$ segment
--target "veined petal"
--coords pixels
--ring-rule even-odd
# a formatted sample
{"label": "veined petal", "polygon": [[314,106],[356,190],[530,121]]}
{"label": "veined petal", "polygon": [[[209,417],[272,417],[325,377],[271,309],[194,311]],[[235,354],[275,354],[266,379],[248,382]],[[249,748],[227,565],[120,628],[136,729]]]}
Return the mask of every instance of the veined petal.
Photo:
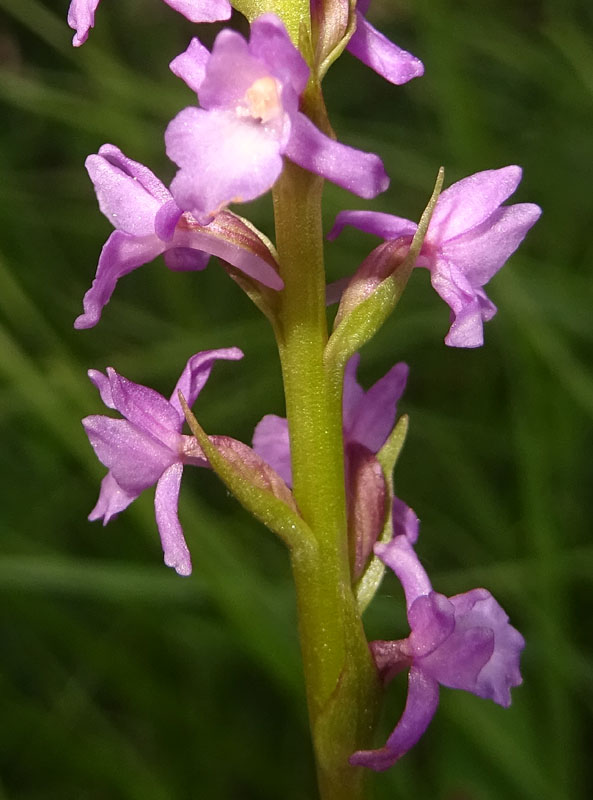
{"label": "veined petal", "polygon": [[361,197],[369,199],[386,190],[390,182],[381,160],[377,155],[361,151],[335,141],[324,134],[302,113],[298,112],[292,119],[291,135],[284,150],[285,155],[298,165],[329,180]]}
{"label": "veined petal", "polygon": [[160,441],[168,447],[176,449],[182,425],[182,420],[173,406],[161,394],[149,387],[135,383],[120,375],[113,368],[108,368],[107,372],[110,382],[112,396],[115,408],[132,424]]}
{"label": "veined petal", "polygon": [[198,93],[206,74],[206,65],[210,56],[210,51],[194,36],[186,50],[170,62],[169,66],[171,70],[175,75],[183,80],[194,91]]}
{"label": "veined petal", "polygon": [[160,476],[177,458],[177,454],[142,430],[122,419],[115,419],[98,415],[83,418],[82,423],[92,446],[99,460],[110,470],[115,481],[127,494],[136,496],[157,481]]}
{"label": "veined petal", "polygon": [[422,566],[408,538],[403,536],[398,536],[386,544],[379,543],[375,545],[374,552],[386,565],[392,569],[400,581],[404,590],[407,608],[410,609],[416,598],[432,593],[432,586],[426,572]]}
{"label": "veined petal", "polygon": [[467,232],[488,219],[509,196],[513,194],[521,180],[522,172],[520,167],[512,165],[500,169],[483,171],[462,179],[441,193],[432,216],[425,242],[435,246],[441,245],[446,241]]}
{"label": "veined petal", "polygon": [[253,436],[253,449],[263,459],[279,474],[288,486],[292,486],[291,458],[288,423],[287,419],[274,415],[265,415],[256,427]]}
{"label": "veined petal", "polygon": [[445,242],[440,249],[441,256],[461,269],[473,287],[485,285],[504,264],[520,245],[529,230],[541,216],[541,210],[537,205],[525,203],[499,208],[486,220],[466,233]]}
{"label": "veined petal", "polygon": [[178,505],[180,485],[183,469],[182,463],[175,463],[164,471],[157,484],[155,494],[155,514],[164,553],[164,563],[168,566],[174,568],[180,576],[190,576],[192,569],[191,559],[178,516]]}
{"label": "veined petal", "polygon": [[108,472],[102,481],[99,497],[95,506],[88,516],[89,521],[94,521],[98,519],[102,519],[104,525],[126,508],[136,499],[139,493],[128,493],[118,485],[111,472]]}
{"label": "veined petal", "polygon": [[412,237],[417,229],[417,224],[409,220],[382,212],[364,211],[341,211],[336,217],[333,227],[327,236],[328,239],[333,240],[340,234],[345,226],[351,226],[365,232],[376,235],[386,240],[394,240],[404,237]]}
{"label": "veined petal", "polygon": [[232,10],[229,0],[164,0],[168,5],[194,23],[224,21],[230,19]]}
{"label": "veined petal", "polygon": [[412,666],[409,673],[407,702],[402,717],[383,748],[375,750],[361,751],[356,752],[349,760],[353,766],[364,766],[377,771],[382,771],[390,767],[416,744],[426,730],[438,706],[439,693],[438,684],[435,680],[423,673],[421,669]]}
{"label": "veined petal", "polygon": [[172,393],[168,407],[174,409],[182,426],[185,417],[178,398],[178,392],[181,391],[189,407],[192,406],[208,380],[212,369],[217,360],[239,360],[243,358],[243,353],[239,348],[232,347],[200,352],[190,357]]}
{"label": "veined petal", "polygon": [[393,367],[367,391],[361,399],[355,412],[353,422],[345,432],[348,441],[356,441],[368,448],[372,453],[377,453],[385,442],[395,423],[398,402],[404,391],[409,372],[407,364],[400,362]]}
{"label": "veined petal", "polygon": [[256,121],[238,118],[234,113],[223,111],[207,111],[191,107],[183,110],[169,124],[165,136],[168,156],[181,167],[170,186],[176,201],[181,208],[192,213],[200,224],[204,225],[211,221],[219,211],[230,203],[252,200],[270,189],[282,170],[282,160],[278,140]]}
{"label": "veined petal", "polygon": [[69,26],[76,31],[72,41],[73,45],[77,47],[83,44],[87,39],[90,28],[94,27],[94,16],[100,0],[72,0],[69,7],[67,20]]}
{"label": "veined petal", "polygon": [[91,287],[86,293],[83,300],[84,313],[75,320],[74,327],[78,329],[84,329],[92,327],[99,321],[103,309],[110,299],[119,278],[137,268],[151,261],[165,249],[165,245],[156,235],[137,237],[115,230],[108,239],[103,248],[100,256],[96,274]]}
{"label": "veined petal", "polygon": [[375,29],[364,17],[362,13],[356,11],[356,29],[348,44],[346,49],[361,61],[391,83],[401,85],[416,77],[423,75],[424,67],[420,60],[407,51],[400,48]]}

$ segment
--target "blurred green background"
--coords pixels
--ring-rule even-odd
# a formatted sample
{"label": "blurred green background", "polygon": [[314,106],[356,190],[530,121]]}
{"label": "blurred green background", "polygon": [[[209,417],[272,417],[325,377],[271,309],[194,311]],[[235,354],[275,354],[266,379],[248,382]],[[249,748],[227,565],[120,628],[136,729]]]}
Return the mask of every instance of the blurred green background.
{"label": "blurred green background", "polygon": [[[269,327],[215,262],[204,274],[171,274],[159,260],[123,279],[98,328],[78,333],[71,329],[110,227],[99,211],[82,162],[104,142],[113,142],[168,181],[175,170],[165,157],[162,136],[167,121],[193,97],[166,67],[194,33],[190,24],[158,0],[104,0],[88,45],[73,51],[65,18],[68,0],[0,0],[0,403],[2,491],[0,553],[0,800],[203,800],[304,800],[315,797],[287,558],[280,545],[229,498],[211,473],[185,470],[180,510],[194,561],[194,576],[183,580],[162,566],[150,491],[106,528],[87,522],[104,470],[96,461],[78,420],[104,409],[85,371],[111,365],[128,377],[169,393],[189,355],[204,348],[240,345],[246,353],[242,364],[219,364],[194,409],[207,430],[247,440],[262,414],[283,411],[278,364]],[[591,797],[593,683],[590,628],[593,549],[589,535],[592,506],[593,324],[593,11],[589,0],[375,0],[371,18],[385,33],[423,59],[427,75],[402,88],[391,87],[347,54],[328,74],[325,99],[341,140],[382,154],[393,183],[372,207],[417,219],[441,162],[447,169],[447,184],[475,171],[516,163],[524,166],[524,180],[513,200],[539,202],[545,213],[519,252],[488,288],[501,311],[486,327],[486,347],[471,352],[445,348],[448,313],[420,270],[394,316],[362,355],[361,380],[368,385],[399,359],[412,365],[402,409],[411,415],[411,432],[396,474],[397,491],[422,518],[420,553],[437,590],[452,594],[483,584],[494,593],[528,641],[523,661],[524,680],[509,711],[462,692],[443,690],[440,710],[421,744],[390,771],[373,779],[376,799],[538,800]],[[397,582],[388,581],[368,616],[369,634],[378,639],[406,635]],[[371,238],[350,231],[327,248],[330,279],[350,274],[372,245]],[[327,225],[341,208],[371,206],[330,185],[326,192]],[[270,199],[242,210],[271,235]],[[387,734],[401,710],[403,685],[395,684],[384,723]],[[211,41],[217,26],[200,31]]]}

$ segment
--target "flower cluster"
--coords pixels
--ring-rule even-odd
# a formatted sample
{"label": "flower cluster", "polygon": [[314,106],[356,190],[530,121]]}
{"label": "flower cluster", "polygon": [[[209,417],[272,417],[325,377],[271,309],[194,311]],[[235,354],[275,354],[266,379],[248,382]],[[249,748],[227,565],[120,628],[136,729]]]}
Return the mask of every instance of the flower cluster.
{"label": "flower cluster", "polygon": [[[336,496],[346,489],[340,531],[348,528],[350,564],[342,550],[346,588],[360,612],[377,589],[386,565],[396,574],[405,592],[410,634],[404,640],[371,642],[370,648],[379,676],[385,684],[401,671],[408,670],[408,696],[403,715],[382,749],[356,751],[349,762],[376,770],[388,768],[419,740],[436,710],[440,685],[463,689],[507,707],[511,688],[520,684],[519,658],[524,642],[494,598],[484,588],[447,598],[434,590],[415,552],[419,523],[415,513],[394,494],[391,474],[404,439],[395,414],[408,377],[408,365],[398,362],[366,392],[357,381],[360,347],[378,328],[399,297],[386,293],[357,316],[358,306],[377,295],[402,265],[429,269],[433,288],[451,309],[451,327],[444,341],[451,347],[482,346],[484,325],[497,311],[483,289],[519,245],[541,213],[535,204],[503,205],[519,186],[522,169],[511,166],[479,172],[454,184],[433,200],[419,223],[375,211],[340,211],[328,239],[335,239],[347,225],[383,239],[348,281],[333,331],[348,329],[341,340],[332,336],[323,354],[324,388],[334,392],[334,429],[339,446],[339,403],[342,399],[342,438]],[[202,271],[213,255],[272,321],[282,351],[284,295],[290,284],[274,245],[249,222],[228,209],[231,204],[250,201],[273,189],[289,162],[320,179],[326,179],[363,198],[371,200],[386,189],[390,182],[380,158],[334,139],[318,92],[322,77],[344,48],[392,84],[401,85],[424,73],[422,62],[384,37],[365,19],[370,0],[311,0],[310,27],[300,26],[310,37],[299,51],[280,18],[271,12],[252,17],[248,39],[234,30],[221,30],[210,50],[196,37],[169,67],[195,94],[197,104],[182,109],[168,125],[164,137],[167,156],[179,168],[168,188],[147,167],[127,157],[113,144],[105,144],[85,162],[100,208],[115,228],[101,250],[95,279],[83,298],[83,311],[74,326],[81,330],[96,325],[122,276],[162,255],[169,270]],[[217,361],[243,358],[237,347],[198,352],[189,359],[169,399],[118,374],[114,369],[88,371],[105,405],[122,418],[94,414],[82,422],[97,457],[108,469],[90,519],[108,522],[148,488],[155,486],[155,514],[166,564],[183,576],[191,573],[191,560],[178,515],[180,483],[185,465],[214,469],[244,506],[293,546],[298,536],[315,538],[292,493],[291,432],[288,419],[266,414],[255,429],[252,448],[226,436],[206,436],[190,411]],[[232,13],[229,0],[164,0],[193,23],[226,20]],[[68,16],[76,47],[86,40],[100,0],[72,0]],[[186,418],[194,435],[182,433]],[[364,638],[362,652],[372,669]]]}
{"label": "flower cluster", "polygon": [[390,543],[375,545],[375,553],[398,577],[405,592],[407,612],[411,633],[406,639],[394,641],[376,641],[371,643],[371,650],[381,678],[386,685],[402,670],[408,670],[408,696],[403,715],[382,749],[356,752],[351,758],[351,763],[379,771],[389,768],[417,742],[428,726],[437,708],[439,696],[439,685],[468,691],[506,707],[511,704],[510,688],[520,685],[519,658],[525,643],[520,633],[510,625],[506,613],[487,590],[479,588],[449,598],[434,591],[429,579],[414,550],[418,535],[418,520],[412,512],[396,507],[394,515],[394,536]]}

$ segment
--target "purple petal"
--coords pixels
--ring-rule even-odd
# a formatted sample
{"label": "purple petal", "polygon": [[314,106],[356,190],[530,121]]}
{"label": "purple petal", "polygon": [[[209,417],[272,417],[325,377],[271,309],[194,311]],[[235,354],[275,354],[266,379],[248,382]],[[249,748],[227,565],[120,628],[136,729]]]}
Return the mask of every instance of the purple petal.
{"label": "purple petal", "polygon": [[205,77],[200,87],[199,98],[202,108],[208,110],[219,110],[234,111],[245,106],[247,93],[256,81],[270,77],[270,70],[267,64],[252,55],[248,44],[238,32],[226,28],[217,36],[206,68]]}
{"label": "purple petal", "polygon": [[72,0],[69,7],[67,20],[69,26],[76,31],[72,41],[73,45],[77,47],[83,44],[87,39],[90,28],[94,27],[94,16],[100,0]]}
{"label": "purple petal", "polygon": [[102,481],[99,497],[95,506],[88,516],[89,521],[94,521],[98,519],[102,519],[104,525],[126,508],[135,500],[138,495],[137,493],[129,493],[123,490],[116,482],[111,472],[108,472]]}
{"label": "purple petal", "polygon": [[175,407],[160,394],[151,388],[135,383],[120,375],[113,368],[107,368],[107,372],[110,382],[112,398],[115,407],[130,423],[154,437],[167,446],[176,449],[179,442],[179,434],[181,430],[183,417],[181,419]]}
{"label": "purple petal", "polygon": [[[444,595],[433,592],[429,594],[418,597],[408,609],[408,619],[412,633],[408,638],[406,650],[414,658],[414,663],[421,657],[423,666],[425,657],[440,649],[442,643],[449,639],[455,628],[455,612],[454,607]],[[432,676],[437,680],[437,676]]]}
{"label": "purple petal", "polygon": [[172,198],[160,207],[155,216],[154,223],[154,230],[157,236],[163,241],[168,242],[172,239],[173,235],[183,213]]}
{"label": "purple petal", "polygon": [[309,69],[305,61],[291,40],[283,24],[277,16],[268,13],[260,16],[252,22],[250,35],[249,50],[252,55],[267,64],[272,74],[280,80],[283,85],[290,85],[297,97],[301,95],[307,84],[309,76]]}
{"label": "purple petal", "polygon": [[344,430],[350,430],[356,422],[356,414],[365,395],[364,391],[358,382],[356,376],[360,360],[360,353],[355,353],[348,361],[344,373],[342,406],[343,412],[343,426]]}
{"label": "purple petal", "polygon": [[169,67],[174,74],[183,80],[194,91],[198,93],[201,85],[204,80],[206,72],[206,65],[210,56],[210,52],[195,36],[185,51],[170,62]]}
{"label": "purple petal", "polygon": [[228,0],[164,0],[169,6],[183,15],[189,20],[194,23],[223,21],[231,18],[232,8]]}
{"label": "purple petal", "polygon": [[410,53],[400,48],[389,40],[368,23],[361,13],[357,10],[356,17],[356,29],[348,44],[346,49],[361,61],[391,83],[401,85],[416,77],[423,75],[424,67],[421,61]]}
{"label": "purple petal", "polygon": [[[456,265],[440,257],[431,271],[431,282],[434,289],[439,295],[451,308],[453,320],[451,327],[445,339],[445,343],[449,346],[470,348],[482,346],[483,342],[483,323],[484,317],[482,311],[484,305],[463,273]],[[480,292],[486,300],[484,293]]]}
{"label": "purple petal", "polygon": [[393,367],[364,394],[355,410],[353,423],[345,431],[346,440],[350,442],[359,442],[376,454],[385,442],[395,423],[398,402],[405,388],[409,370],[408,366],[401,361]]}
{"label": "purple petal", "polygon": [[426,237],[425,244],[439,247],[448,240],[465,233],[485,221],[516,189],[521,180],[522,170],[517,166],[508,166],[500,169],[482,171],[455,183],[440,195],[434,210]]}
{"label": "purple petal", "polygon": [[440,250],[441,256],[462,271],[474,287],[485,285],[504,264],[520,245],[529,230],[541,216],[541,209],[535,204],[517,204],[498,209],[486,220],[466,233],[444,243]]}
{"label": "purple petal", "polygon": [[110,163],[115,168],[120,170],[136,181],[151,195],[162,204],[172,199],[170,192],[151,170],[142,164],[126,157],[121,150],[114,145],[110,144],[104,144],[99,148],[98,155]]}
{"label": "purple petal", "polygon": [[383,748],[377,750],[361,751],[356,752],[348,761],[354,766],[364,766],[377,771],[382,771],[390,767],[416,744],[426,730],[436,711],[438,704],[439,694],[438,683],[417,668],[412,667],[409,672],[407,701],[402,717]]}
{"label": "purple petal", "polygon": [[168,406],[174,409],[182,425],[185,417],[178,398],[178,391],[182,393],[189,407],[192,406],[209,378],[212,368],[217,360],[239,360],[243,358],[243,353],[239,348],[232,347],[215,350],[203,351],[190,357],[172,393]]}
{"label": "purple petal", "polygon": [[491,629],[494,636],[494,648],[490,658],[479,674],[473,692],[479,696],[490,699],[506,708],[511,703],[510,688],[520,685],[522,681],[519,669],[520,654],[525,645],[525,641],[519,632],[509,624],[507,615],[491,594],[486,589],[477,589],[449,599],[454,606],[459,628],[478,627]]}
{"label": "purple petal", "polygon": [[343,211],[337,215],[333,226],[326,238],[334,240],[342,231],[345,226],[351,226],[368,233],[376,235],[386,240],[394,240],[404,237],[412,237],[417,229],[416,223],[399,217],[381,212],[365,211]]}
{"label": "purple petal", "polygon": [[164,553],[164,563],[168,566],[174,568],[179,575],[184,576],[190,575],[192,570],[191,558],[185,540],[182,528],[178,516],[178,505],[180,485],[183,469],[182,463],[177,463],[170,466],[162,475],[158,481],[155,493],[155,514]]}
{"label": "purple petal", "polygon": [[410,609],[416,598],[432,593],[432,585],[413,548],[407,537],[399,536],[385,544],[379,543],[375,545],[374,552],[386,565],[392,569],[400,581],[405,593],[407,608]]}
{"label": "purple petal", "polygon": [[223,111],[206,111],[191,107],[183,110],[169,124],[165,136],[168,156],[181,167],[171,185],[171,190],[179,206],[194,215],[200,224],[207,224],[223,208],[230,203],[252,200],[270,189],[282,170],[279,142],[273,133],[268,133],[265,127],[251,120],[238,118],[234,113]]}
{"label": "purple petal", "polygon": [[329,180],[361,197],[369,199],[386,190],[389,184],[389,179],[380,158],[374,154],[366,153],[335,141],[324,134],[300,111],[293,117],[291,134],[285,149],[285,155],[298,165]]}
{"label": "purple petal", "polygon": [[115,228],[135,236],[143,236],[154,234],[154,222],[160,203],[153,197],[136,181],[128,175],[114,167],[105,159],[97,155],[90,155],[84,163],[96,190],[99,207]]}
{"label": "purple petal", "polygon": [[210,254],[199,250],[185,247],[174,247],[167,250],[164,254],[164,260],[167,267],[174,271],[202,271],[207,267],[210,260]]}
{"label": "purple petal", "polygon": [[292,486],[291,458],[289,432],[287,419],[274,415],[265,415],[256,427],[253,436],[253,449],[261,457],[279,474],[288,486]]}
{"label": "purple petal", "polygon": [[178,455],[142,430],[122,419],[114,419],[98,415],[83,418],[82,423],[92,446],[98,458],[111,472],[118,485],[129,495],[137,496],[145,489],[154,484],[165,470],[178,459]]}
{"label": "purple petal", "polygon": [[455,631],[452,635],[429,654],[415,662],[424,671],[444,686],[476,693],[477,682],[480,672],[492,656],[494,647],[494,635],[491,629],[483,627],[475,627],[464,630]]}
{"label": "purple petal", "polygon": [[115,406],[111,390],[111,384],[108,376],[97,370],[91,369],[87,372],[89,378],[99,391],[101,399],[106,406],[111,409],[115,409]]}
{"label": "purple petal", "polygon": [[411,508],[397,497],[394,497],[392,504],[392,514],[393,534],[394,538],[401,535],[405,536],[411,544],[415,544],[418,538],[419,532],[419,520],[412,508]]}
{"label": "purple petal", "polygon": [[154,259],[158,255],[163,252],[165,245],[156,235],[141,237],[134,237],[120,231],[114,231],[108,239],[103,248],[100,256],[96,274],[91,287],[86,293],[83,300],[84,313],[75,320],[74,327],[78,329],[84,329],[92,327],[97,324],[101,316],[102,309],[109,302],[119,278]]}

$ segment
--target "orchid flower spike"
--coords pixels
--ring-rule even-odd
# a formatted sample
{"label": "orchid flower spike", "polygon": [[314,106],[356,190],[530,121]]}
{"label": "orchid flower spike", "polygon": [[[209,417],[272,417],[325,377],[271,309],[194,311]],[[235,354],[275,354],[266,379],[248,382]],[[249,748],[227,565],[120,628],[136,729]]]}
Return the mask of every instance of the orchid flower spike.
{"label": "orchid flower spike", "polygon": [[117,147],[107,144],[86,159],[86,166],[96,192],[100,208],[116,229],[110,236],[102,249],[95,278],[83,301],[84,313],[77,318],[74,324],[76,328],[83,329],[96,325],[120,277],[164,254],[165,263],[172,270],[202,270],[207,266],[210,255],[216,255],[272,289],[280,289],[283,285],[274,265],[274,259],[260,238],[237,217],[229,212],[223,212],[207,227],[200,226],[192,216],[181,211],[164,185],[147,167],[126,157]]}
{"label": "orchid flower spike", "polygon": [[171,70],[198,93],[201,108],[191,107],[182,110],[169,124],[165,136],[167,154],[180,168],[171,185],[171,191],[179,207],[192,213],[200,224],[206,224],[229,203],[249,201],[268,191],[282,172],[283,157],[365,198],[371,198],[387,188],[389,181],[379,156],[356,150],[326,137],[299,109],[299,98],[308,83],[309,69],[302,56],[292,43],[281,21],[274,14],[265,14],[252,21],[249,43],[237,32],[225,29],[217,36],[211,53],[194,37],[187,50],[171,63]]}
{"label": "orchid flower spike", "polygon": [[[345,370],[343,394],[343,428],[349,525],[351,542],[353,581],[357,580],[363,572],[374,545],[385,524],[388,489],[382,469],[376,457],[395,425],[398,403],[404,391],[409,370],[407,365],[401,361],[393,367],[366,392],[355,378],[361,357],[357,354],[349,360]],[[292,479],[288,423],[286,419],[275,415],[265,415],[257,425],[253,437],[253,448],[291,487]],[[402,516],[410,511],[403,501],[397,500]]]}
{"label": "orchid flower spike", "polygon": [[86,417],[82,423],[98,458],[109,470],[102,482],[98,502],[89,515],[90,520],[102,519],[104,525],[128,506],[147,488],[156,484],[155,513],[166,565],[172,567],[181,575],[189,575],[192,569],[190,556],[178,516],[178,501],[183,465],[210,466],[194,437],[181,434],[185,418],[178,399],[178,390],[182,393],[189,406],[193,404],[207,381],[214,364],[218,359],[237,360],[244,356],[240,349],[231,347],[197,353],[189,359],[169,400],[150,388],[131,382],[109,367],[106,375],[96,370],[89,370],[89,377],[98,389],[105,406],[121,413],[123,420],[97,415]]}
{"label": "orchid flower spike", "polygon": [[[164,0],[168,5],[194,23],[222,21],[230,18],[232,10],[229,0]],[[73,45],[77,47],[81,45],[87,40],[90,29],[94,26],[94,19],[96,10],[101,0],[72,0],[69,7],[68,16],[68,24],[75,32],[73,39]]]}
{"label": "orchid flower spike", "polygon": [[[479,172],[456,183],[442,193],[437,202],[416,265],[430,269],[432,286],[451,309],[452,324],[445,340],[446,345],[457,347],[477,347],[483,345],[483,322],[490,320],[498,310],[482,289],[515,251],[542,213],[536,204],[524,203],[505,206],[500,205],[512,195],[520,183],[522,172],[519,166],[508,166],[500,169]],[[344,211],[339,214],[329,235],[330,239],[336,238],[345,226],[349,225],[390,241],[401,240],[403,245],[410,242],[417,228],[416,224],[408,220],[380,212],[364,211]]]}
{"label": "orchid flower spike", "polygon": [[508,616],[489,592],[480,588],[448,598],[434,591],[428,577],[413,548],[418,534],[418,521],[413,513],[402,516],[394,506],[394,538],[387,544],[375,544],[375,552],[383,562],[395,572],[404,589],[411,634],[407,639],[396,641],[376,641],[371,644],[371,650],[383,682],[387,683],[402,670],[408,669],[408,694],[403,716],[381,749],[356,752],[350,759],[351,764],[381,771],[390,767],[416,744],[428,726],[437,708],[439,696],[439,685],[468,691],[506,707],[511,704],[510,689],[522,683],[519,667],[520,654],[525,643],[520,633],[509,624]]}

